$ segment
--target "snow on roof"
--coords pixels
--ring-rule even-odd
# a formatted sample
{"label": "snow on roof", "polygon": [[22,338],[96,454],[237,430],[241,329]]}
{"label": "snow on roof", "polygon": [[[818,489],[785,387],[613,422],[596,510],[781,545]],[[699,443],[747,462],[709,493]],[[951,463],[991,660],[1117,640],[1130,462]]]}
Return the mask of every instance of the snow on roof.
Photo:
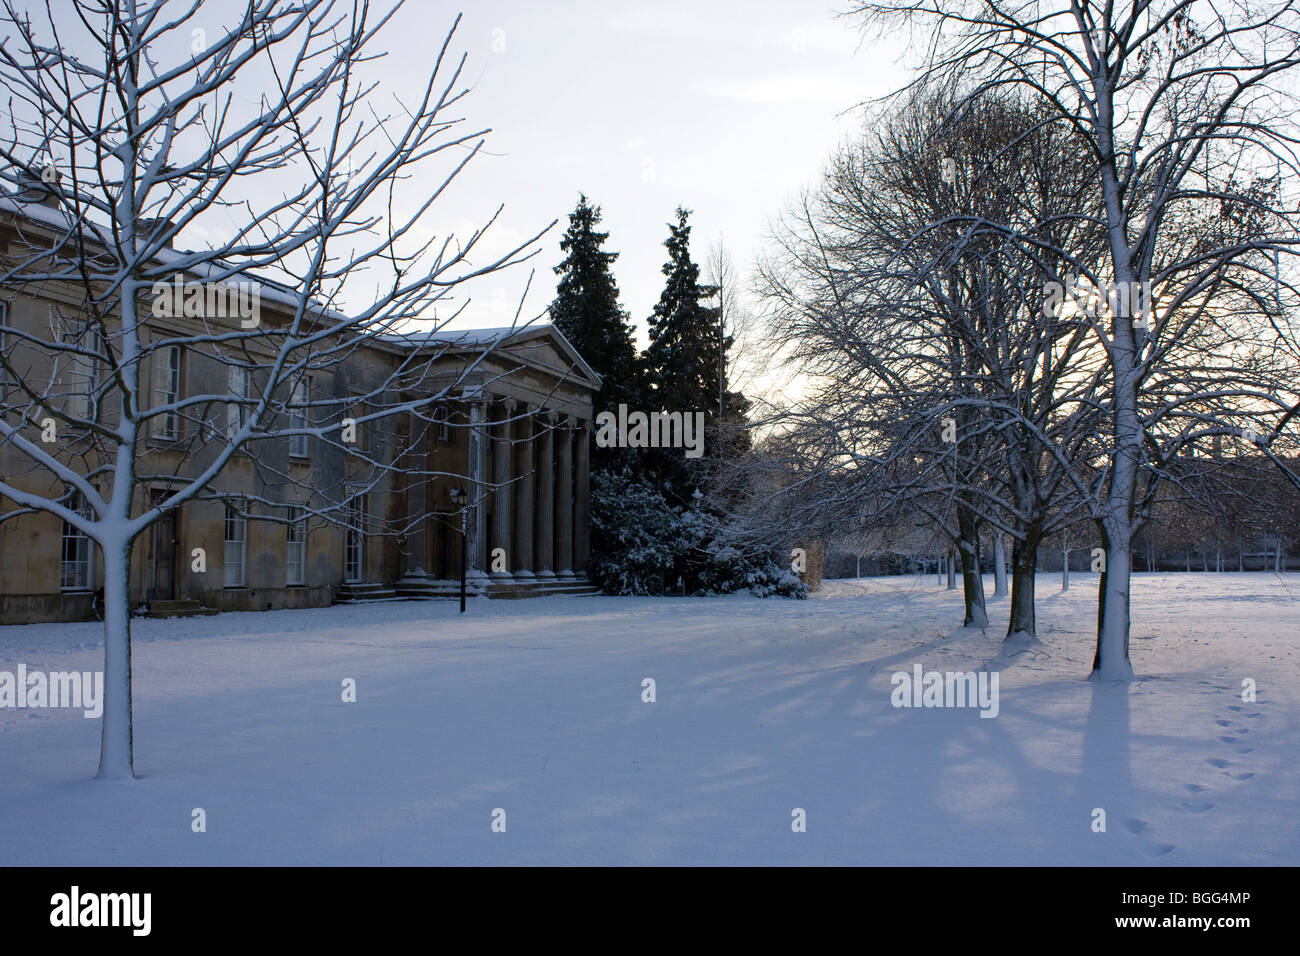
{"label": "snow on roof", "polygon": [[405,333],[387,333],[379,337],[392,341],[415,345],[434,343],[443,343],[479,346],[502,341],[516,334],[538,329],[549,329],[554,327],[546,323],[545,325],[455,329],[443,328]]}
{"label": "snow on roof", "polygon": [[[0,209],[56,228],[69,229],[75,224],[74,218],[61,206],[50,207],[40,202],[20,199],[18,191],[0,191]],[[91,227],[97,231],[103,227],[90,222]]]}
{"label": "snow on roof", "polygon": [[[442,344],[475,348],[505,341],[518,335],[541,332],[557,337],[577,359],[582,369],[597,382],[601,378],[585,361],[563,334],[551,323],[538,324],[526,323],[513,326],[463,329],[440,328],[406,333],[382,333],[374,337],[391,345],[415,348],[432,344]],[[18,199],[16,194],[0,191],[0,209],[58,228],[67,229],[75,225],[74,220],[64,208],[47,206]],[[185,262],[206,253],[162,247],[154,256],[155,261],[166,264],[176,263],[180,268],[203,278],[225,270],[235,268],[232,264],[217,260]],[[299,300],[296,293],[284,284],[248,273],[239,273],[258,286],[260,297],[296,309]],[[313,302],[313,313],[334,320],[348,320],[347,315]],[[91,227],[97,231],[103,227],[91,222]]]}
{"label": "snow on roof", "polygon": [[[77,222],[62,205],[53,207],[17,198],[18,192],[0,192],[0,209],[55,228],[71,229]],[[224,271],[237,269],[236,265],[217,259],[198,258],[211,254],[203,251],[181,250],[165,247],[155,253],[152,260],[164,264],[178,264],[179,268],[202,278],[209,278]],[[296,309],[299,299],[293,289],[286,285],[256,274],[239,272],[240,276],[258,287],[259,298]],[[346,315],[312,301],[309,305],[315,315],[336,320],[348,319]],[[106,241],[102,225],[89,220],[87,224],[101,242]]]}
{"label": "snow on roof", "polygon": [[479,348],[494,344],[502,344],[523,335],[546,335],[560,342],[562,352],[568,352],[576,361],[577,366],[592,380],[599,383],[601,378],[553,323],[538,323],[530,322],[514,326],[456,329],[441,328],[407,333],[387,333],[377,337],[395,344],[416,348],[433,344]]}

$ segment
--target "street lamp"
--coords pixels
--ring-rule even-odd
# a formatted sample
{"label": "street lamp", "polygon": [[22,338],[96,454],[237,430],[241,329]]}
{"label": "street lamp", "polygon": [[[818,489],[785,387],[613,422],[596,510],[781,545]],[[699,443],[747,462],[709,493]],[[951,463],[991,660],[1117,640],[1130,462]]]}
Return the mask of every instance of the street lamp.
{"label": "street lamp", "polygon": [[450,496],[453,502],[460,510],[461,547],[460,552],[460,613],[464,613],[466,609],[467,542],[466,517],[465,504],[468,496],[464,489],[458,486],[450,489]]}

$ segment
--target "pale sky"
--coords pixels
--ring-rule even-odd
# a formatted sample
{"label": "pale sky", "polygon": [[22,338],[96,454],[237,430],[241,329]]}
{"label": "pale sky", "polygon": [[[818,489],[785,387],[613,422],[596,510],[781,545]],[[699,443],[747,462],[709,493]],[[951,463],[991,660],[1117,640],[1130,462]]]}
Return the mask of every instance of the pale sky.
{"label": "pale sky", "polygon": [[[624,304],[644,345],[646,321],[662,289],[667,225],[679,203],[693,210],[693,254],[703,265],[710,245],[724,238],[743,284],[782,206],[815,180],[834,148],[861,126],[854,105],[892,91],[907,80],[901,44],[863,45],[854,23],[834,17],[837,0],[657,0],[653,2],[477,0],[464,10],[451,50],[469,57],[463,79],[473,90],[456,108],[469,129],[491,128],[486,147],[421,221],[423,235],[454,234],[464,240],[502,204],[506,206],[482,252],[508,247],[558,220],[533,263],[537,271],[523,317],[539,314],[554,296],[561,235],[581,190],[602,207]],[[382,84],[372,95],[377,112],[392,111],[394,94],[409,101],[421,91],[460,5],[439,0],[410,0],[380,37],[385,57],[360,66],[360,77]],[[527,279],[527,267],[475,282],[461,327],[508,325]],[[151,54],[166,68],[188,59],[190,27],[204,27],[210,37],[239,15],[240,6],[205,0],[197,13]],[[255,107],[270,77],[250,70],[235,93],[236,106]],[[232,222],[211,231],[198,224],[182,233],[178,245],[194,249],[223,240]],[[74,36],[82,30],[67,6],[53,4],[64,42],[80,47]],[[441,182],[434,167],[428,183],[407,183],[413,197],[425,197]],[[248,184],[266,198],[282,194],[275,181]],[[28,4],[38,24],[46,18],[42,4]],[[168,9],[180,16],[190,4],[180,0]],[[352,4],[339,2],[336,14],[348,14]]]}
{"label": "pale sky", "polygon": [[[697,262],[721,235],[742,274],[748,273],[771,220],[801,187],[814,181],[833,148],[858,126],[856,114],[843,114],[865,98],[889,92],[906,79],[897,62],[902,49],[862,48],[853,24],[835,18],[830,4],[784,0],[717,0],[623,3],[486,0],[466,9],[455,42],[469,57],[468,74],[475,82],[463,109],[470,123],[494,128],[487,144],[493,155],[480,157],[435,213],[460,233],[504,201],[501,238],[521,238],[555,218],[561,220],[544,241],[528,309],[539,312],[554,294],[559,236],[581,190],[602,206],[609,249],[621,253],[614,269],[626,308],[643,338],[646,320],[661,291],[667,224],[679,203],[694,211],[692,243]],[[431,53],[454,16],[455,5],[428,1],[409,4],[400,16],[409,23],[387,48],[399,73],[427,71]],[[519,272],[475,295],[467,324],[494,325],[507,319],[526,275]]]}

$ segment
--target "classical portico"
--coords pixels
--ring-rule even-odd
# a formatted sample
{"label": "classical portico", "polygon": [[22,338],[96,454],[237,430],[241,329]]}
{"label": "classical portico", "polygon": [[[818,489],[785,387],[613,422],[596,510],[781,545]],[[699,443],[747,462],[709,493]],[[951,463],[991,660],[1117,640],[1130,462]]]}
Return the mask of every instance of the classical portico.
{"label": "classical portico", "polygon": [[[459,375],[454,396],[445,403],[445,426],[427,427],[428,414],[411,416],[412,468],[424,474],[411,479],[404,501],[414,532],[408,536],[398,593],[410,595],[443,594],[458,584],[460,529],[465,529],[467,583],[477,593],[509,597],[575,590],[584,585],[589,544],[588,507],[592,396],[601,381],[556,329],[546,326],[514,334],[495,344],[487,359],[477,362],[472,375]],[[451,493],[456,486],[469,492],[466,505],[458,506]],[[467,351],[496,330],[485,330],[466,341]]]}

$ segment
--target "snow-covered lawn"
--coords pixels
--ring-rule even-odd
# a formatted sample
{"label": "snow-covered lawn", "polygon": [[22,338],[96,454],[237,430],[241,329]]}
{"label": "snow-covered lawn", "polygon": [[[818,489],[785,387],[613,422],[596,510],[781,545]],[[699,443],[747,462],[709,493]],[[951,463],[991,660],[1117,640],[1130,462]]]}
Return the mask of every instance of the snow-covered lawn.
{"label": "snow-covered lawn", "polygon": [[[1087,683],[1095,623],[1096,577],[1076,574],[1066,595],[1053,574],[1038,578],[1040,644],[1003,650],[1006,599],[990,600],[991,630],[960,630],[960,597],[926,577],[833,582],[810,600],[567,598],[473,603],[462,620],[454,603],[400,603],[134,623],[136,782],[96,782],[99,722],[72,710],[0,710],[0,864],[1152,864],[1296,864],[1300,859],[1296,806],[1300,805],[1300,575],[1194,574],[1136,575],[1132,654],[1139,682],[1120,688]],[[891,675],[920,663],[927,671],[999,670],[1000,713],[988,720],[973,709],[904,709],[891,706]],[[0,671],[102,668],[96,624],[0,627]],[[343,678],[356,679],[357,702],[342,702]],[[1107,832],[1092,832],[1094,807],[1107,813]],[[793,809],[806,811],[807,832],[792,832]],[[1246,677],[1257,682],[1257,702],[1241,701]],[[195,807],[206,812],[206,833],[190,829]],[[506,813],[506,833],[492,832],[494,809]],[[646,677],[655,680],[656,702],[641,700]]]}

